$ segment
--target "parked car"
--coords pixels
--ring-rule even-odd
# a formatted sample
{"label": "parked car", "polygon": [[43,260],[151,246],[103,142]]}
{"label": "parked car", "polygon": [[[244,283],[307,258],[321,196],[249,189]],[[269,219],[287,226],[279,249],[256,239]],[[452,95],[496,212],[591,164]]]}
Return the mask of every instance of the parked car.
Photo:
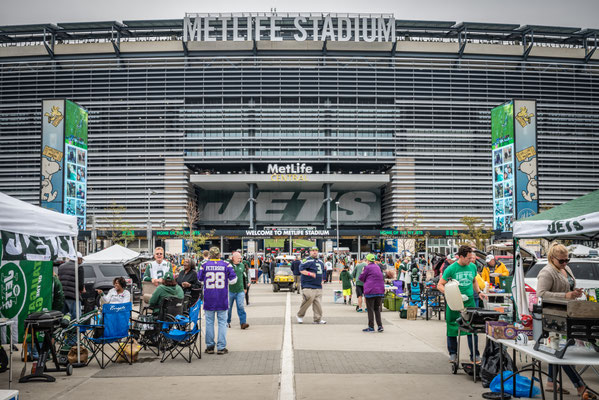
{"label": "parked car", "polygon": [[[599,258],[572,258],[568,264],[576,280],[576,286],[583,289],[592,288],[599,288]],[[536,263],[525,273],[525,283],[526,291],[535,293],[537,288],[537,278],[538,274],[547,264],[547,259],[538,259]]]}
{"label": "parked car", "polygon": [[125,289],[134,294],[133,281],[129,276],[124,266],[120,263],[100,264],[83,262],[82,266],[84,274],[84,282],[85,292],[82,296],[82,300],[85,312],[90,311],[98,304],[96,289],[100,289],[106,292],[113,287],[113,279],[119,277],[124,277],[127,285]]}

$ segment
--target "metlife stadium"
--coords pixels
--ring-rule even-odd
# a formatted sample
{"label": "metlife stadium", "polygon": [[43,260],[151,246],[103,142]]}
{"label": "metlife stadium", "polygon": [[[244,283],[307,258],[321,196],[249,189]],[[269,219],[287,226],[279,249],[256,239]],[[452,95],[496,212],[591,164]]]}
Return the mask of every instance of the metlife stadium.
{"label": "metlife stadium", "polygon": [[234,238],[267,236],[273,228],[286,235],[334,237],[337,224],[344,239],[408,229],[413,215],[419,215],[419,229],[443,236],[447,230],[463,229],[458,220],[463,216],[480,216],[490,227],[493,219],[491,144],[491,109],[511,99],[535,99],[538,152],[538,193],[540,210],[595,190],[599,181],[599,81],[598,29],[441,21],[406,21],[387,14],[234,14],[189,14],[178,20],[120,21],[48,24],[0,27],[0,132],[3,150],[0,163],[0,191],[35,204],[40,200],[41,100],[70,99],[88,110],[87,230],[94,215],[98,228],[106,228],[107,208],[114,203],[127,208],[122,217],[143,233],[148,219],[164,234],[185,225],[187,199],[195,199],[201,215],[196,229],[213,230]]}

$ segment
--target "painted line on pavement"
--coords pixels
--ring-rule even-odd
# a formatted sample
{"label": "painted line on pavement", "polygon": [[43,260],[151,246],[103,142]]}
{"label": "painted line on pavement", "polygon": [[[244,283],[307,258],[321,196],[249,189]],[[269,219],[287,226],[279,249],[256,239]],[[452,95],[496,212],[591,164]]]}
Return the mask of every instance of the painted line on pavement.
{"label": "painted line on pavement", "polygon": [[291,327],[291,293],[287,293],[284,330],[283,343],[281,355],[281,370],[279,386],[279,400],[295,400],[294,379],[294,358]]}

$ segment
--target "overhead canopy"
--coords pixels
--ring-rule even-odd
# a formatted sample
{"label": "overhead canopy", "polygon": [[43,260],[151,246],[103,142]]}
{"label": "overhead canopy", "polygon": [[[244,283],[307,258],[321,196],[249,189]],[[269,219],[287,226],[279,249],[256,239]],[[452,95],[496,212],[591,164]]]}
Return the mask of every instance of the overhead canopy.
{"label": "overhead canopy", "polygon": [[54,236],[78,236],[78,231],[77,220],[75,216],[70,216],[36,206],[14,198],[3,193],[0,193],[0,231],[4,231],[26,235],[43,237]]}
{"label": "overhead canopy", "polygon": [[98,252],[83,257],[85,263],[123,263],[137,257],[141,254],[137,252],[124,247],[116,244]]}
{"label": "overhead canopy", "polygon": [[599,189],[586,195],[570,201],[551,209],[521,220],[514,221],[514,229],[513,236],[517,238],[543,238],[548,239],[561,238],[585,240],[595,240],[599,238]]}

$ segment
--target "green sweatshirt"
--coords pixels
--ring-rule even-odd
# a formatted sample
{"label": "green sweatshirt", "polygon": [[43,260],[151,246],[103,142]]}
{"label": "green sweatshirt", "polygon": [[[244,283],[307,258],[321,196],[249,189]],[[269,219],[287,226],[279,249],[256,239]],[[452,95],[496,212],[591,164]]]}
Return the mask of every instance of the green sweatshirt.
{"label": "green sweatshirt", "polygon": [[175,297],[183,300],[184,294],[183,290],[180,285],[170,286],[160,284],[153,293],[148,305],[153,308],[154,313],[160,313],[160,305],[163,299],[167,297]]}
{"label": "green sweatshirt", "polygon": [[353,288],[352,287],[352,278],[348,270],[344,269],[340,274],[340,279],[342,282],[342,289],[344,290]]}
{"label": "green sweatshirt", "polygon": [[352,276],[354,278],[356,286],[363,286],[364,284],[363,282],[358,279],[361,274],[363,269],[367,264],[368,263],[360,263],[356,265],[353,271]]}

